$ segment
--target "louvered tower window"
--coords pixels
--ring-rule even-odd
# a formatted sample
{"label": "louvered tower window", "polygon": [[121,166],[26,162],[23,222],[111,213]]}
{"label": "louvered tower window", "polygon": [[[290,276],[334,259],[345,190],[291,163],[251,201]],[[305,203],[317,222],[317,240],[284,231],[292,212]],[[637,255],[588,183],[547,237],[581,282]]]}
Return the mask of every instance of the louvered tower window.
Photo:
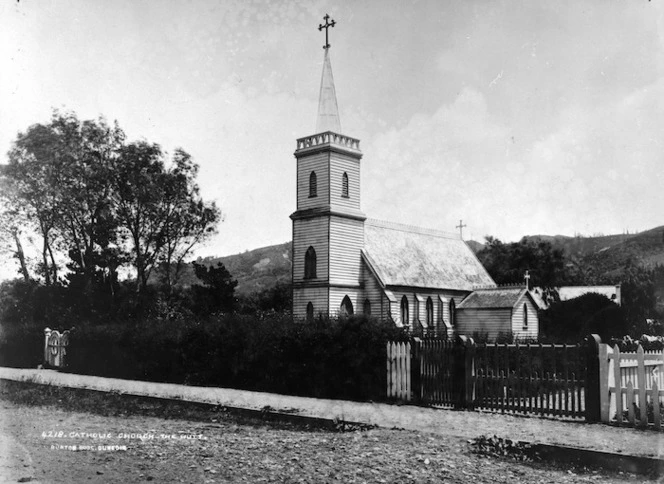
{"label": "louvered tower window", "polygon": [[316,271],[316,253],[313,247],[311,245],[307,250],[305,256],[305,263],[304,278],[308,279],[317,278]]}
{"label": "louvered tower window", "polygon": [[528,311],[527,304],[524,304],[523,309],[523,329],[527,329],[528,327]]}
{"label": "louvered tower window", "polygon": [[342,197],[345,198],[349,198],[349,183],[348,176],[346,172],[344,172],[342,176]]}
{"label": "louvered tower window", "polygon": [[316,172],[312,171],[309,178],[309,196],[310,198],[317,197],[317,177]]}

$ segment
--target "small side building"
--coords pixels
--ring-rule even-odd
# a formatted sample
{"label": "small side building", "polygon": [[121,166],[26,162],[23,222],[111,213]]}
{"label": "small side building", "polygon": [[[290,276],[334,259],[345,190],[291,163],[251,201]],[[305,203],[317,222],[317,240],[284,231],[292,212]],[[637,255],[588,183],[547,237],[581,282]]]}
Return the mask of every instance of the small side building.
{"label": "small side building", "polygon": [[533,295],[543,309],[547,309],[553,301],[559,300],[564,301],[570,300],[591,293],[603,295],[619,306],[621,305],[621,284],[616,285],[588,286],[564,286],[556,287],[551,290],[546,291],[544,288],[538,287],[533,288]]}
{"label": "small side building", "polygon": [[482,289],[478,289],[467,296],[456,308],[456,321],[458,333],[471,336],[475,333],[485,334],[491,342],[501,335],[513,334],[515,340],[536,339],[539,333],[538,304],[528,289],[524,286],[512,286],[508,287],[493,287]]}

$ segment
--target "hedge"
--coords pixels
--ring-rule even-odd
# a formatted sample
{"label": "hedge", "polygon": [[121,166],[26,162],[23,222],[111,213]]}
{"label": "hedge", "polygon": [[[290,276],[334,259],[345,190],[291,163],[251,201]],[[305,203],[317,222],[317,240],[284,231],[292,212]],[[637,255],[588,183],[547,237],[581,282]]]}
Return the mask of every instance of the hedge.
{"label": "hedge", "polygon": [[[360,316],[343,319],[320,319],[312,322],[294,321],[288,316],[275,315],[264,318],[236,315],[230,315],[203,322],[150,321],[134,324],[82,325],[71,332],[67,372],[119,378],[233,388],[324,398],[371,400],[385,398],[385,347],[388,340],[400,337],[400,331],[391,324]],[[13,344],[37,356],[20,357],[13,353],[1,363],[10,366],[36,366],[35,362],[42,358],[43,331],[38,341],[24,336],[24,341],[13,340]]]}

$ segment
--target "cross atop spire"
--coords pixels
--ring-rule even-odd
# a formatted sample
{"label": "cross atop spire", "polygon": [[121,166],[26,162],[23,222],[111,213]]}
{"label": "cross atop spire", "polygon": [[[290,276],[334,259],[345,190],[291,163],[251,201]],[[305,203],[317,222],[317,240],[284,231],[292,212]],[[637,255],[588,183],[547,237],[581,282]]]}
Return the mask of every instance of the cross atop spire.
{"label": "cross atop spire", "polygon": [[325,45],[322,47],[326,50],[329,49],[330,45],[328,39],[328,31],[330,27],[334,27],[336,23],[333,19],[329,23],[330,18],[329,14],[327,14],[323,17],[325,21],[325,24],[319,24],[319,28],[318,26],[319,31],[323,31],[323,27],[325,29],[326,41]]}

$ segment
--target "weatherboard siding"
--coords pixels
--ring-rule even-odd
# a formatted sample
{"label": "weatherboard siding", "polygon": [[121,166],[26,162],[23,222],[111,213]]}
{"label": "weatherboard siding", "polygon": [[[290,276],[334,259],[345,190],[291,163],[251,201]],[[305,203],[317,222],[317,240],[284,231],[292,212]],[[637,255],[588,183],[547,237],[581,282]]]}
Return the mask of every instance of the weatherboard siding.
{"label": "weatherboard siding", "polygon": [[[441,315],[441,309],[443,312],[443,319],[449,323],[449,301],[454,298],[457,305],[462,301],[463,295],[446,291],[416,290],[408,290],[404,288],[397,289],[390,288],[397,301],[391,309],[393,320],[400,325],[404,323],[401,320],[401,303],[403,296],[406,296],[409,306],[409,320],[408,325],[412,327],[413,318],[417,316],[423,326],[426,326],[426,300],[431,297],[433,304],[433,311],[434,325],[440,327]],[[441,308],[438,300],[439,295],[444,299],[445,303]],[[387,299],[385,299],[385,317],[387,317],[387,310],[389,306]],[[420,301],[415,300],[420,297]]]}
{"label": "weatherboard siding", "polygon": [[360,295],[361,291],[359,287],[355,289],[351,288],[341,288],[331,287],[329,291],[330,296],[329,299],[329,314],[332,316],[338,316],[340,312],[342,302],[345,296],[348,296],[351,301],[353,308],[353,314],[361,314],[362,310]]}
{"label": "weatherboard siding", "polygon": [[[329,251],[328,242],[328,222],[327,218],[310,219],[294,220],[293,225],[293,282],[296,283],[300,282],[327,281],[328,277],[328,255]],[[316,273],[317,277],[314,279],[304,279],[305,254],[309,246],[312,246],[316,252]]]}
{"label": "weatherboard siding", "polygon": [[[339,210],[348,209],[360,211],[360,163],[358,159],[345,155],[334,153],[331,155],[333,158],[330,167],[330,204],[332,208]],[[344,172],[348,174],[349,188],[349,198],[342,197],[342,177]]]}
{"label": "weatherboard siding", "polygon": [[[297,164],[297,210],[302,210],[311,208],[328,206],[329,202],[329,182],[328,159],[329,155],[326,153],[318,153],[313,155],[308,156],[298,159]],[[316,174],[317,178],[317,196],[309,198],[309,185],[310,175],[313,170]]]}
{"label": "weatherboard siding", "polygon": [[296,319],[306,319],[306,309],[309,302],[313,303],[314,313],[314,317],[317,317],[321,312],[324,316],[328,314],[328,289],[324,287],[314,288],[303,288],[296,288],[293,292],[293,317]]}
{"label": "weatherboard siding", "polygon": [[330,219],[330,254],[329,277],[331,283],[348,284],[358,284],[360,280],[361,251],[363,244],[363,222],[356,220],[342,217],[332,216]]}
{"label": "weatherboard siding", "polygon": [[[517,302],[513,311],[511,323],[513,335],[521,339],[536,339],[538,336],[539,325],[537,309],[529,298],[525,294]],[[527,306],[528,310],[528,328],[523,328],[524,315],[524,302]]]}
{"label": "weatherboard siding", "polygon": [[497,336],[501,333],[507,334],[512,329],[511,320],[511,309],[507,308],[487,309],[461,309],[456,311],[456,332],[461,335],[472,336],[476,332],[482,334],[486,334],[490,340],[495,340]]}
{"label": "weatherboard siding", "polygon": [[369,299],[371,306],[371,315],[382,320],[387,318],[387,307],[383,302],[383,292],[378,282],[363,259],[361,262],[361,278],[364,288],[364,299]]}

